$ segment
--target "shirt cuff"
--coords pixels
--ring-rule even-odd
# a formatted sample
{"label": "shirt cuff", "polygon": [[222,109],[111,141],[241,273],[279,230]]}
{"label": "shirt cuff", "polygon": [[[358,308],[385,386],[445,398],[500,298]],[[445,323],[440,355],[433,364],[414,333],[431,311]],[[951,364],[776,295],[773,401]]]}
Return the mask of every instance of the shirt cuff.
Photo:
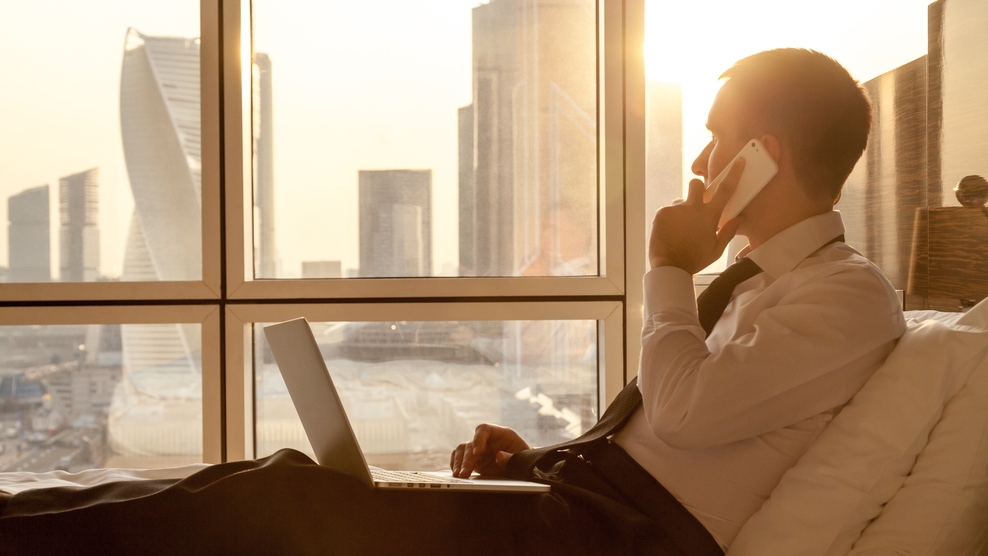
{"label": "shirt cuff", "polygon": [[661,310],[668,309],[682,309],[696,316],[697,312],[694,286],[692,276],[684,270],[671,266],[662,266],[653,269],[646,273],[643,279],[644,307],[646,319],[651,315]]}

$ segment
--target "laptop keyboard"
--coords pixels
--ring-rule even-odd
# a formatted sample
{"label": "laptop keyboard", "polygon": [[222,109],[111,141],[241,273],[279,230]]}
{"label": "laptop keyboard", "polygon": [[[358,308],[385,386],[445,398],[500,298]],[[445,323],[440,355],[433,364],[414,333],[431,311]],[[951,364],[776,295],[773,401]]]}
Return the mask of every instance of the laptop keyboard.
{"label": "laptop keyboard", "polygon": [[472,481],[450,477],[443,477],[431,475],[423,473],[403,471],[396,471],[378,470],[372,470],[372,477],[375,482],[398,483],[451,483],[470,484]]}

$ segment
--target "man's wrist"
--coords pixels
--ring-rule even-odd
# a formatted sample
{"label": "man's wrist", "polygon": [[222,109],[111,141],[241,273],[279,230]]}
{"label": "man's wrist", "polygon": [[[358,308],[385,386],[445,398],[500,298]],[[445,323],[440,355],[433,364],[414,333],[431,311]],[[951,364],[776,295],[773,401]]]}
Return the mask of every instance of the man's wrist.
{"label": "man's wrist", "polygon": [[692,265],[689,264],[671,257],[656,256],[650,258],[650,265],[652,269],[668,266],[678,268],[692,275],[696,273],[692,269]]}
{"label": "man's wrist", "polygon": [[657,312],[672,309],[695,314],[696,309],[695,300],[695,291],[693,277],[687,272],[675,266],[664,266],[651,269],[643,278],[644,306],[644,315],[646,319]]}

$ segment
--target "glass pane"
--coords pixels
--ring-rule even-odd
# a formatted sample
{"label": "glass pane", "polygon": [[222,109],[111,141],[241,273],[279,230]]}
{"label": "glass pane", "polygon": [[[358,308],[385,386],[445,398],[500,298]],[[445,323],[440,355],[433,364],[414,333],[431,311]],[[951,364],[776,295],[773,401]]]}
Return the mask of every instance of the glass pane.
{"label": "glass pane", "polygon": [[[471,437],[477,424],[491,422],[513,427],[533,445],[548,445],[576,437],[597,421],[597,321],[417,322],[312,323],[313,331],[368,463],[383,467],[426,470],[447,467],[451,449]],[[262,325],[255,325],[256,445],[259,458],[287,446],[313,455],[281,375],[264,338]]]}
{"label": "glass pane", "polygon": [[0,8],[0,54],[5,72],[0,93],[0,195],[5,213],[0,231],[0,281],[23,282],[123,280],[199,280],[201,276],[201,182],[199,72],[199,2],[192,0],[174,2],[98,3],[59,2],[56,8],[49,4],[4,2]]}
{"label": "glass pane", "polygon": [[[759,51],[783,47],[800,47],[818,50],[836,59],[877,98],[876,123],[865,159],[875,161],[884,156],[887,165],[866,170],[862,161],[847,183],[839,206],[848,229],[848,242],[880,264],[898,288],[905,288],[905,269],[908,265],[915,206],[925,206],[925,177],[917,165],[925,167],[925,103],[924,98],[927,43],[927,0],[837,0],[825,3],[785,2],[769,0],[741,3],[719,0],[688,2],[646,0],[646,68],[647,234],[656,209],[684,195],[689,181],[695,177],[689,168],[711,138],[705,127],[707,113],[720,86],[718,77],[739,59]],[[900,124],[911,136],[893,135],[881,149],[877,138],[886,138],[893,128],[883,125],[893,117],[893,108],[881,104],[891,79],[901,80],[900,91],[911,90],[894,109],[896,114],[909,114]],[[882,224],[864,223],[875,216],[878,203],[890,203],[905,189],[911,190],[907,200],[901,198],[895,215]],[[747,241],[738,236],[720,260],[705,271],[719,273]],[[907,159],[898,159],[903,168],[912,166],[908,176],[897,179],[887,163],[900,155],[901,148],[911,149]],[[874,186],[870,199],[862,197],[866,174],[884,184]],[[685,22],[704,21],[703,40]],[[879,250],[869,248],[875,242],[885,242]]]}
{"label": "glass pane", "polygon": [[260,0],[253,2],[254,255],[256,277],[541,276],[598,275],[598,227],[596,65],[596,4],[590,0],[494,0],[480,5],[472,0],[307,3]]}
{"label": "glass pane", "polygon": [[0,326],[0,471],[49,471],[57,469],[73,471],[104,467],[155,468],[200,462],[202,458],[202,425],[200,324],[128,325]]}

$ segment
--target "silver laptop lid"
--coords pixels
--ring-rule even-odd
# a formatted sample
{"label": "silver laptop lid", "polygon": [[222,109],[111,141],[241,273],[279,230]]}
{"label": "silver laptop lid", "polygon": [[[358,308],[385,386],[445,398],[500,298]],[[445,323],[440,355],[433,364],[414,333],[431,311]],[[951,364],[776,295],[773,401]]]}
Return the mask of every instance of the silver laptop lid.
{"label": "silver laptop lid", "polygon": [[373,489],[374,485],[367,463],[364,458],[310,327],[304,317],[264,327],[264,332],[307,436],[320,465],[337,470],[360,480]]}

